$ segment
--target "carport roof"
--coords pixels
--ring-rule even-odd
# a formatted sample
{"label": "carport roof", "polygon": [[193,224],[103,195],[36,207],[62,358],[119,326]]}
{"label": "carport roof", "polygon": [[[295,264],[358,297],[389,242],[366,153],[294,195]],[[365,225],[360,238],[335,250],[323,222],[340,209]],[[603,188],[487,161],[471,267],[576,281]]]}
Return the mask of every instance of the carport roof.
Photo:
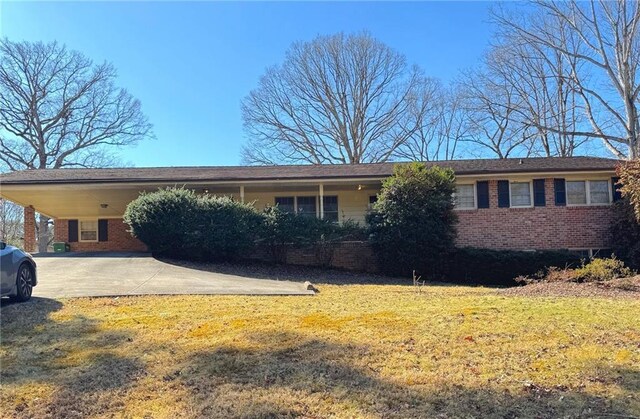
{"label": "carport roof", "polygon": [[[37,184],[123,183],[190,182],[225,181],[266,181],[316,179],[383,178],[392,174],[395,163],[371,163],[355,165],[292,165],[270,166],[224,166],[125,168],[110,168],[96,169],[72,168],[17,171],[0,175],[0,183],[8,185]],[[549,157],[538,158],[481,159],[426,162],[429,166],[451,167],[458,175],[504,174],[511,173],[546,173],[592,171],[613,171],[619,161],[612,159],[589,157]]]}

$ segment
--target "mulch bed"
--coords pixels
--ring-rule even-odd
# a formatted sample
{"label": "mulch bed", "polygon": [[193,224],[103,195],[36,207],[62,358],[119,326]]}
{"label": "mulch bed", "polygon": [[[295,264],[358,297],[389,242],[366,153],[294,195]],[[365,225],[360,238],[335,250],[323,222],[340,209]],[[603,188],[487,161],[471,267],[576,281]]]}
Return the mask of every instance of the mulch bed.
{"label": "mulch bed", "polygon": [[[539,297],[595,297],[618,298],[627,298],[640,299],[640,275],[634,277],[621,280],[615,280],[599,283],[548,282],[535,283],[520,287],[514,287],[498,291],[503,295],[514,296]],[[624,289],[619,286],[625,284]]]}

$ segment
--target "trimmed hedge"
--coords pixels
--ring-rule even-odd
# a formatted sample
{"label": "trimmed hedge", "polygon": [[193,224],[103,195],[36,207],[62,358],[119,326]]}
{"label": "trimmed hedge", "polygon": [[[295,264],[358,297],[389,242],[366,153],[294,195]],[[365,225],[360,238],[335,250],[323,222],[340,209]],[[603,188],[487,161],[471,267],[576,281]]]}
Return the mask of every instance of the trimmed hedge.
{"label": "trimmed hedge", "polygon": [[230,198],[196,194],[191,190],[180,188],[168,188],[148,193],[143,193],[128,205],[124,218],[132,234],[147,245],[154,254],[182,259],[214,261],[231,261],[243,258],[259,244],[268,247],[274,262],[285,262],[286,250],[292,246],[322,246],[322,261],[332,258],[333,247],[326,244],[354,237],[362,237],[364,229],[353,223],[346,223],[342,226],[318,219],[284,212],[276,207],[268,207],[262,212],[255,209],[251,203],[243,204]]}
{"label": "trimmed hedge", "polygon": [[274,261],[281,263],[286,263],[286,254],[288,246],[309,246],[315,244],[326,234],[331,230],[332,225],[326,221],[321,220],[314,217],[306,217],[282,211],[276,206],[266,207],[262,214],[262,222],[258,240],[259,243],[265,245],[269,250]]}
{"label": "trimmed hedge", "polygon": [[142,194],[128,205],[123,219],[130,226],[132,234],[148,246],[154,254],[192,260],[233,260],[239,258],[243,252],[248,251],[254,244],[261,227],[261,216],[251,205],[239,203],[227,197],[219,197],[206,195],[198,196],[193,191],[181,188],[169,188]]}
{"label": "trimmed hedge", "polygon": [[560,268],[571,267],[576,268],[581,266],[582,261],[579,255],[566,251],[538,251],[532,252],[518,251],[495,250],[465,247],[457,249],[447,256],[447,260],[443,267],[443,280],[450,282],[472,284],[501,285],[517,285],[515,278],[519,276],[529,276],[545,270],[551,266]]}

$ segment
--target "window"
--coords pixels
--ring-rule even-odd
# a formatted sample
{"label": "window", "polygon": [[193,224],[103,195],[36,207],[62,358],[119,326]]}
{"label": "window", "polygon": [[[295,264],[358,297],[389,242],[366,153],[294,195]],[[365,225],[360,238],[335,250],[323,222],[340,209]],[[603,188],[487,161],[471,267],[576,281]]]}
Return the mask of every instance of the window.
{"label": "window", "polygon": [[594,181],[566,181],[567,204],[572,205],[585,205],[589,204],[593,205],[602,204],[610,204],[609,180],[596,180]]}
{"label": "window", "polygon": [[586,181],[567,181],[566,183],[567,203],[571,205],[582,205],[587,204],[586,187]]}
{"label": "window", "polygon": [[570,251],[580,256],[581,259],[586,259],[610,258],[613,253],[613,249],[603,248],[602,249],[596,248],[590,249],[570,249]]}
{"label": "window", "polygon": [[98,241],[98,224],[97,220],[81,220],[79,224],[80,224],[80,241]]}
{"label": "window", "polygon": [[510,185],[510,191],[511,195],[510,200],[512,207],[529,207],[532,203],[530,182],[512,182]]}
{"label": "window", "polygon": [[316,196],[306,196],[304,197],[297,197],[297,211],[299,215],[303,216],[316,217]]}
{"label": "window", "polygon": [[284,212],[293,213],[295,212],[294,199],[294,197],[276,197],[275,199],[275,203],[278,207],[278,208]]}
{"label": "window", "polygon": [[454,194],[454,203],[456,208],[463,209],[471,209],[475,208],[475,190],[474,185],[470,184],[463,185],[457,185],[456,190]]}
{"label": "window", "polygon": [[331,222],[338,222],[339,215],[338,210],[338,196],[323,196],[323,203],[324,219]]}
{"label": "window", "polygon": [[590,200],[590,204],[607,204],[610,202],[609,195],[609,181],[589,181]]}
{"label": "window", "polygon": [[591,257],[594,258],[611,258],[614,253],[613,249],[605,248],[601,249],[591,249]]}

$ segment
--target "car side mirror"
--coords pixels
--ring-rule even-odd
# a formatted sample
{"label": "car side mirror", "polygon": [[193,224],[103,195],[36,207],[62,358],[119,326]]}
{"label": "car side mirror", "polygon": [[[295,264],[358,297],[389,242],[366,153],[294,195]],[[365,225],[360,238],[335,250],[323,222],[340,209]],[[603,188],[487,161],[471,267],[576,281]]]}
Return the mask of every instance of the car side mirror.
{"label": "car side mirror", "polygon": [[0,242],[0,250],[4,250],[6,247],[7,246],[5,242]]}

